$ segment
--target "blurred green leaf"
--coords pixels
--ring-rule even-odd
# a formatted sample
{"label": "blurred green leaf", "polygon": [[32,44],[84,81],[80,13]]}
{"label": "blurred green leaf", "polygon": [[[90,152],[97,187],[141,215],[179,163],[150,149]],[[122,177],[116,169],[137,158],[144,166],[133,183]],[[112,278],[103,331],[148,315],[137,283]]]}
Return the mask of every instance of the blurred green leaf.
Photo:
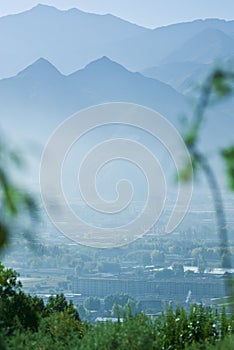
{"label": "blurred green leaf", "polygon": [[9,231],[6,225],[4,225],[1,221],[0,224],[0,247],[4,246],[5,243],[7,243],[7,238],[9,234]]}
{"label": "blurred green leaf", "polygon": [[17,215],[17,204],[16,206],[17,200],[17,196],[16,192],[17,192],[12,186],[10,183],[9,179],[7,176],[7,175],[1,167],[0,169],[0,187],[2,190],[2,200],[3,208],[5,212],[11,215]]}
{"label": "blurred green leaf", "polygon": [[12,161],[18,168],[22,168],[24,166],[24,162],[21,156],[18,152],[15,151],[11,151],[9,154],[9,156]]}
{"label": "blurred green leaf", "polygon": [[191,153],[190,155],[191,163],[186,164],[184,168],[180,170],[177,176],[177,181],[180,182],[187,182],[191,180],[193,175],[197,171],[198,163],[194,156]]}
{"label": "blurred green leaf", "polygon": [[15,185],[11,177],[12,171],[17,168],[21,168],[24,164],[23,160],[19,151],[10,149],[9,150],[8,143],[1,138],[0,141],[0,206],[1,210],[0,217],[0,247],[1,249],[10,233],[12,232],[13,222],[23,214],[27,214],[31,216],[31,221],[37,217],[37,205],[34,197],[24,190]]}
{"label": "blurred green leaf", "polygon": [[228,185],[231,190],[234,191],[234,146],[231,146],[221,151],[221,154],[225,162],[227,176],[228,178]]}
{"label": "blurred green leaf", "polygon": [[227,72],[217,69],[214,73],[211,80],[211,83],[215,93],[216,93],[218,97],[223,97],[228,95],[232,92],[232,88],[229,79],[229,75]]}
{"label": "blurred green leaf", "polygon": [[189,149],[194,146],[196,142],[198,137],[196,128],[191,128],[184,137],[184,141],[186,145]]}

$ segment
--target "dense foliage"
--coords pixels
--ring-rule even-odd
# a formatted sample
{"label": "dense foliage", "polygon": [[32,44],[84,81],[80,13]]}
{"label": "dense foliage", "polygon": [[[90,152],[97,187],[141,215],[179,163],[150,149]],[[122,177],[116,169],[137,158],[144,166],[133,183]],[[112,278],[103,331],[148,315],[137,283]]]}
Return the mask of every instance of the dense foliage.
{"label": "dense foliage", "polygon": [[123,322],[118,316],[118,306],[116,305],[118,321],[114,323],[110,322],[98,323],[92,325],[81,321],[75,307],[72,303],[68,303],[63,295],[51,296],[45,305],[41,298],[28,295],[22,291],[22,286],[15,271],[7,269],[0,265],[0,332],[2,349],[46,349],[50,350],[79,349],[100,349],[104,350],[111,349],[184,349],[188,347],[203,344],[203,348],[210,345],[218,344],[224,338],[228,340],[234,329],[234,319],[228,318],[224,309],[221,314],[208,307],[191,305],[189,313],[184,308],[178,307],[174,310],[170,307],[158,318],[152,318],[140,313],[133,315],[129,304],[125,306],[125,315]]}

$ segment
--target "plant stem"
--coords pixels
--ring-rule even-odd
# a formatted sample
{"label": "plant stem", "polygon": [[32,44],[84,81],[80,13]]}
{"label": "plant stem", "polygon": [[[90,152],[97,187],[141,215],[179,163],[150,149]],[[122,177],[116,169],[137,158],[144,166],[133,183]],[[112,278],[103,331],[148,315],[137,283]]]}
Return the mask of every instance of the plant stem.
{"label": "plant stem", "polygon": [[[220,243],[221,255],[221,265],[223,269],[229,269],[232,267],[231,263],[229,246],[228,241],[228,234],[226,218],[222,196],[217,180],[213,171],[206,158],[202,154],[197,151],[193,150],[193,154],[199,164],[205,175],[212,195],[214,207],[215,209],[217,228]],[[226,295],[231,297],[233,296],[232,277],[227,276],[225,279],[225,287]],[[231,307],[233,315],[234,313],[234,304]]]}

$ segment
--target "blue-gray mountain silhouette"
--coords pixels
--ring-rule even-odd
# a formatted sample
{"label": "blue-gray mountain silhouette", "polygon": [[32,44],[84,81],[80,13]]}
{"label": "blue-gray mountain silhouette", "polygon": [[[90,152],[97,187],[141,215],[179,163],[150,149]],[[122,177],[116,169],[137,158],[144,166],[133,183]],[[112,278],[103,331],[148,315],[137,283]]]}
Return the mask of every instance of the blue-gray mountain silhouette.
{"label": "blue-gray mountain silhouette", "polygon": [[222,31],[215,28],[209,27],[200,32],[188,40],[181,46],[165,58],[163,60],[158,66],[148,68],[142,71],[144,75],[166,82],[181,92],[186,93],[190,92],[192,86],[201,84],[205,79],[215,68],[220,67],[224,68],[225,62],[234,61],[234,37],[227,35]]}
{"label": "blue-gray mountain silhouette", "polygon": [[[75,9],[64,11],[45,5],[40,5],[22,13],[0,18],[0,38],[1,56],[0,77],[10,77],[41,57],[46,58],[62,72],[68,74],[82,68],[90,62],[105,55],[132,71],[138,71],[164,64],[168,61],[180,60],[182,55],[183,62],[192,59],[191,54],[197,55],[197,46],[200,46],[200,58],[204,64],[207,59],[232,52],[231,43],[234,36],[234,21],[227,21],[215,19],[199,20],[187,23],[176,24],[159,28],[152,30],[140,27],[111,15],[99,15],[86,13]],[[209,46],[209,43],[215,43],[219,41],[218,48]]]}
{"label": "blue-gray mountain silhouette", "polygon": [[0,18],[0,37],[1,57],[0,77],[6,77],[15,74],[36,60],[41,57],[45,57],[63,72],[69,73],[83,67],[88,63],[106,54],[109,46],[113,44],[117,46],[119,41],[137,35],[150,31],[111,15],[99,15],[86,13],[76,9],[72,9],[65,11],[61,11],[53,7],[44,5],[39,5],[25,12]]}
{"label": "blue-gray mountain silhouette", "polygon": [[0,80],[0,114],[5,121],[4,125],[14,123],[17,131],[21,129],[26,131],[32,129],[37,135],[41,129],[45,134],[47,126],[49,132],[67,117],[81,109],[97,104],[109,102],[128,102],[140,104],[154,109],[161,113],[172,121],[176,121],[179,114],[186,110],[186,104],[184,96],[180,94],[168,85],[153,79],[145,77],[138,73],[132,73],[120,65],[112,61],[106,57],[104,57],[89,64],[83,69],[67,76],[63,75],[51,64],[45,59],[41,58],[18,74],[11,78]]}

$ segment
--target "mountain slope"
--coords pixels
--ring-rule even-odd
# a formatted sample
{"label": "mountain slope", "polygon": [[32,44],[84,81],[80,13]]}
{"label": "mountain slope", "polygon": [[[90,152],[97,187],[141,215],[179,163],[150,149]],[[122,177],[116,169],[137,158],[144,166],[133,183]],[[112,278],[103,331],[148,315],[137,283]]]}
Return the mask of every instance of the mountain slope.
{"label": "mountain slope", "polygon": [[159,65],[154,67],[148,68],[142,71],[142,74],[146,76],[146,77],[150,77],[164,82],[174,87],[175,89],[180,91],[181,86],[185,80],[185,79],[189,77],[196,71],[202,68],[206,68],[207,66],[192,62],[173,62],[171,63],[167,63]]}
{"label": "mountain slope", "polygon": [[170,85],[181,93],[188,93],[193,86],[197,86],[203,82],[206,78],[215,68],[229,66],[229,68],[234,61],[234,39],[220,30],[212,28],[207,28],[187,41],[168,56],[157,66],[148,68],[143,70],[142,73],[146,76],[158,79]]}
{"label": "mountain slope", "polygon": [[[57,127],[65,118],[86,107],[111,101],[118,102],[122,101],[140,104],[156,109],[181,129],[182,125],[178,123],[178,118],[181,114],[192,115],[192,107],[188,109],[185,98],[169,86],[156,80],[145,77],[138,73],[133,73],[127,70],[122,66],[105,57],[91,63],[81,70],[67,76],[63,75],[45,59],[40,59],[12,78],[0,80],[0,124],[7,132],[8,139],[12,136],[20,141],[27,139],[35,141],[41,145],[45,145],[48,139]],[[217,111],[212,110],[206,115],[207,119],[200,140],[200,146],[208,152],[234,141],[233,137],[234,121],[232,113],[233,107],[233,100],[219,106]],[[66,183],[70,184],[70,174],[74,168],[74,162],[81,161],[88,146],[92,147],[95,140],[100,142],[104,137],[122,137],[122,130],[113,126],[108,129],[100,128],[95,135],[88,135],[76,148],[77,152],[70,161],[68,169],[68,179]],[[155,148],[158,157],[161,157],[166,174],[172,179],[175,173],[171,174],[171,163],[169,155],[165,157],[157,142]],[[134,134],[130,130],[130,136],[126,130],[124,136],[139,140],[153,145],[150,135]],[[38,156],[35,167],[34,180],[38,178],[38,169],[40,161]],[[121,170],[126,167],[123,163]],[[114,178],[112,173],[111,178]]]}
{"label": "mountain slope", "polygon": [[[181,115],[192,116],[193,105],[187,105],[186,98],[168,85],[156,80],[145,77],[138,73],[133,73],[127,70],[122,66],[104,57],[89,64],[85,68],[67,76],[62,74],[46,60],[40,59],[17,75],[11,78],[0,80],[0,124],[14,136],[35,139],[44,143],[57,126],[67,117],[84,108],[102,103],[113,102],[129,102],[143,105],[156,110],[166,117],[181,130],[182,126],[178,121]],[[224,142],[233,142],[233,135],[228,136],[234,127],[234,121],[232,113],[233,107],[233,99],[225,101],[215,109],[211,109],[207,116],[207,122],[204,127],[201,145],[209,149],[216,148]]]}
{"label": "mountain slope", "polygon": [[115,44],[120,38],[124,39],[151,31],[130,23],[111,15],[99,15],[86,13],[75,9],[65,11],[61,11],[53,7],[43,5],[39,5],[30,10],[19,14],[0,18],[0,41],[1,59],[0,76],[4,77],[16,74],[20,70],[40,57],[45,57],[62,71],[67,73],[78,69],[94,59],[104,55],[106,50],[110,44]]}
{"label": "mountain slope", "polygon": [[67,76],[63,75],[46,60],[40,59],[14,77],[6,79],[0,80],[0,106],[1,124],[10,126],[15,125],[17,133],[20,129],[24,135],[30,130],[36,135],[40,132],[48,135],[60,122],[70,115],[83,108],[106,102],[118,102],[122,101],[135,103],[144,105],[155,109],[170,119],[175,121],[178,114],[186,109],[186,104],[183,96],[178,93],[169,86],[153,79],[147,78],[138,73],[131,73],[123,67],[105,57],[91,63],[83,69]]}
{"label": "mountain slope", "polygon": [[[234,21],[227,21],[216,19],[208,19],[206,20],[197,20],[190,22],[175,24],[155,29],[153,31],[141,34],[130,39],[125,39],[120,41],[118,47],[114,46],[109,48],[109,57],[120,63],[129,69],[139,71],[165,63],[166,58],[188,42],[205,30],[218,30],[233,38],[234,36]],[[205,43],[209,46],[209,41]],[[206,49],[206,44],[203,48]]]}
{"label": "mountain slope", "polygon": [[18,14],[0,18],[0,52],[1,56],[0,77],[8,77],[14,75],[40,57],[45,57],[66,75],[83,67],[90,62],[105,55],[133,71],[138,71],[161,64],[163,60],[201,32],[209,28],[218,30],[233,38],[234,34],[234,21],[227,21],[215,19],[197,20],[192,22],[176,24],[151,30],[137,26],[111,15],[99,15],[86,13],[75,9],[61,11],[49,6],[40,5],[28,11]]}
{"label": "mountain slope", "polygon": [[210,64],[216,60],[220,60],[233,55],[234,53],[234,39],[229,36],[223,32],[219,30],[212,28],[207,28],[189,40],[183,45],[174,52],[164,59],[164,62],[193,62],[205,64]]}

